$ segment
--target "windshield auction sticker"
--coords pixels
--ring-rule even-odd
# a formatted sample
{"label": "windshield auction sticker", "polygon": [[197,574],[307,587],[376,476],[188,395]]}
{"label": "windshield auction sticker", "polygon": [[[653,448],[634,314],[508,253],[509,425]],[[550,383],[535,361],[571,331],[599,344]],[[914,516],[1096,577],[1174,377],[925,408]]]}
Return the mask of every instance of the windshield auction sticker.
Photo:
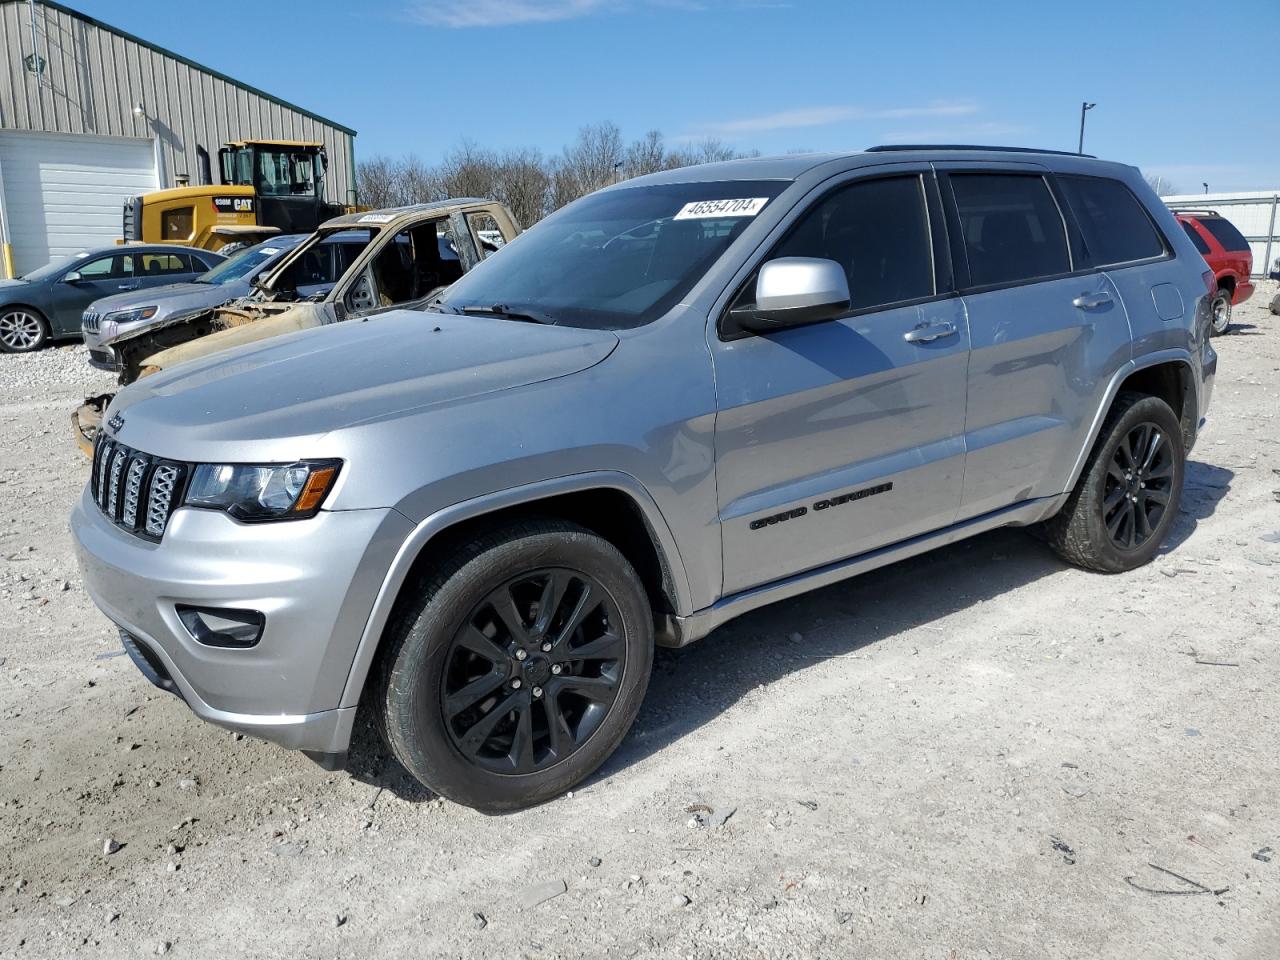
{"label": "windshield auction sticker", "polygon": [[674,220],[703,219],[731,217],[755,217],[768,202],[768,198],[744,198],[696,201],[688,203],[675,215]]}

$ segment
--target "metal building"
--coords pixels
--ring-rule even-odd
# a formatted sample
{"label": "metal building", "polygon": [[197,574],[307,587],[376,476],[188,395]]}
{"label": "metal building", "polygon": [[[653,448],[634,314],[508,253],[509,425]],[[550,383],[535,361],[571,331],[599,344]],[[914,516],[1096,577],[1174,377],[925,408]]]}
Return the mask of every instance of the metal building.
{"label": "metal building", "polygon": [[198,184],[224,142],[254,137],[324,142],[329,160],[325,193],[331,202],[355,202],[354,143],[355,131],[51,0],[0,0],[0,241],[4,254],[0,275],[13,276],[86,248],[121,238],[123,205],[128,198],[152,189],[174,186],[180,176]]}

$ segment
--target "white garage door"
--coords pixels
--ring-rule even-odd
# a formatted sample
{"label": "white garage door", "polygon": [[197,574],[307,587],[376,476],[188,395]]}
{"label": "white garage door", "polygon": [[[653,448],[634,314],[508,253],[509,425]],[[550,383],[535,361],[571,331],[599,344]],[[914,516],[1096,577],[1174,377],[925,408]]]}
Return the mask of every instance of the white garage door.
{"label": "white garage door", "polygon": [[151,140],[5,131],[0,131],[0,171],[6,227],[14,250],[15,268],[19,274],[86,248],[110,244],[121,237],[123,203],[130,197],[157,188],[154,146]]}

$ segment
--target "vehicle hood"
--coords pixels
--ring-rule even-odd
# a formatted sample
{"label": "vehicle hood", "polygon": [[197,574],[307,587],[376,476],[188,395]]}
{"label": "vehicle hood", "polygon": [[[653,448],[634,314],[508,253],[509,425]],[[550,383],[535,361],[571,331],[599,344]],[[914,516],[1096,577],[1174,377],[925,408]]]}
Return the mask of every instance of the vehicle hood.
{"label": "vehicle hood", "polygon": [[213,284],[181,283],[111,295],[92,302],[91,309],[101,314],[105,314],[133,308],[155,305],[161,308],[165,314],[216,306],[243,295],[247,289],[246,285],[233,282],[221,285]]}
{"label": "vehicle hood", "polygon": [[118,438],[127,445],[157,455],[191,461],[285,460],[331,453],[322,437],[364,422],[397,418],[502,390],[569,375],[599,363],[615,349],[619,339],[611,332],[519,322],[494,318],[396,310],[368,318],[318,327],[229,350],[142,378],[119,393],[106,418],[122,415]]}
{"label": "vehicle hood", "polygon": [[20,291],[24,288],[32,286],[28,281],[20,279],[0,279],[0,300],[8,299],[20,296]]}

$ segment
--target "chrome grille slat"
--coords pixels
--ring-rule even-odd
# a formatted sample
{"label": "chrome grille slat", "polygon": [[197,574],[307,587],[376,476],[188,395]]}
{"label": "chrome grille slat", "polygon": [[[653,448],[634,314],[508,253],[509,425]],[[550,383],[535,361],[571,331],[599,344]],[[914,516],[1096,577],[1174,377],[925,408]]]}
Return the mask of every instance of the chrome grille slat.
{"label": "chrome grille slat", "polygon": [[82,325],[85,330],[91,332],[95,332],[99,331],[100,315],[92,310],[83,312],[82,319]]}
{"label": "chrome grille slat", "polygon": [[118,505],[120,491],[123,479],[123,467],[128,455],[128,450],[121,445],[117,445],[111,459],[107,480],[108,487],[106,513],[113,521],[118,519]]}
{"label": "chrome grille slat", "polygon": [[149,536],[161,537],[171,511],[174,493],[181,472],[179,467],[172,464],[162,463],[155,468],[148,493],[145,531]]}
{"label": "chrome grille slat", "polygon": [[121,514],[121,521],[126,527],[133,529],[136,525],[139,501],[146,469],[148,464],[145,457],[135,455],[130,461],[126,472],[124,498]]}
{"label": "chrome grille slat", "polygon": [[159,460],[145,453],[131,449],[100,432],[96,443],[89,491],[96,504],[113,523],[138,536],[154,540],[161,540],[171,514],[180,504],[188,469],[186,464]]}
{"label": "chrome grille slat", "polygon": [[106,493],[105,479],[112,452],[115,445],[113,441],[105,437],[100,444],[99,456],[96,479],[95,499],[99,506],[105,508],[106,501],[105,497]]}

